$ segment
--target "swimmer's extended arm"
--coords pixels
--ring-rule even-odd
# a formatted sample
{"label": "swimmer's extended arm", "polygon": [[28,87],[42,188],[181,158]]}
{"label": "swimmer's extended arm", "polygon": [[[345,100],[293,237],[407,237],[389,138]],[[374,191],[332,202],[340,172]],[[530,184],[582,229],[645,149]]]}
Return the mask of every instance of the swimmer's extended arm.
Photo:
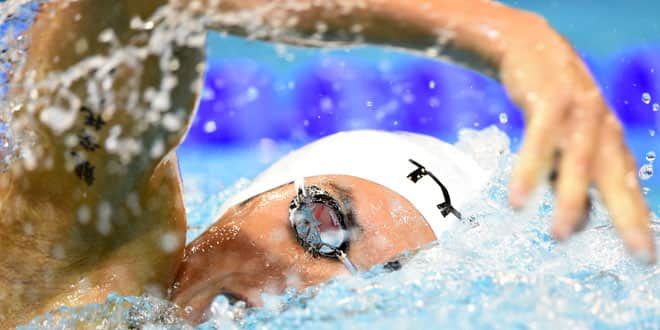
{"label": "swimmer's extended arm", "polygon": [[621,125],[609,108],[588,69],[573,48],[539,16],[486,0],[329,0],[325,1],[299,0],[266,1],[262,0],[171,0],[195,10],[202,11],[211,16],[210,22],[217,28],[257,38],[315,46],[345,45],[360,42],[388,45],[431,54],[448,55],[455,61],[464,63],[488,73],[492,73],[503,82],[510,96],[524,111],[527,124],[526,134],[511,183],[510,196],[512,205],[521,208],[539,180],[547,176],[553,167],[558,168],[557,204],[552,227],[552,234],[562,241],[583,225],[587,193],[591,183],[596,186],[612,217],[615,225],[630,250],[642,259],[649,262],[655,259],[654,237],[649,226],[650,214],[637,180],[635,162],[624,142]]}
{"label": "swimmer's extended arm", "polygon": [[511,34],[522,26],[533,27],[548,27],[543,19],[539,16],[500,5],[494,2],[469,0],[465,1],[447,0],[416,1],[398,0],[336,0],[322,1],[300,0],[279,0],[274,1],[258,0],[245,1],[239,0],[172,0],[190,9],[200,11],[209,17],[209,25],[214,28],[255,38],[316,47],[332,47],[356,45],[362,43],[379,44],[417,51],[422,51],[431,56],[445,55],[453,61],[462,63],[486,73],[494,75],[501,62]]}

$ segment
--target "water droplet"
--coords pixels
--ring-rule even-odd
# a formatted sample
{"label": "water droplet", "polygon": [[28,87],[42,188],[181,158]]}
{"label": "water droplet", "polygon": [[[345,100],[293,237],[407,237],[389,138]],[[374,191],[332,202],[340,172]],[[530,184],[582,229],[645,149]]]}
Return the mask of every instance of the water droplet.
{"label": "water droplet", "polygon": [[505,113],[500,113],[499,116],[499,120],[501,124],[505,124],[508,123],[508,115]]}
{"label": "water droplet", "polygon": [[425,54],[426,56],[431,57],[437,57],[439,54],[439,50],[437,48],[433,47],[426,49]]}
{"label": "water droplet", "polygon": [[653,112],[656,112],[660,111],[660,104],[658,103],[654,103],[652,107]]}
{"label": "water droplet", "polygon": [[645,91],[642,95],[642,102],[646,104],[650,104],[651,100],[651,96],[650,93],[646,92]]}
{"label": "water droplet", "polygon": [[304,177],[298,177],[294,182],[295,193],[298,194],[303,195],[301,196],[306,197],[306,194]]}
{"label": "water droplet", "polygon": [[60,260],[64,259],[66,255],[66,253],[63,246],[58,244],[59,245],[54,246],[52,251],[51,254],[53,258]]}
{"label": "water droplet", "polygon": [[639,178],[642,180],[646,180],[650,179],[653,175],[653,168],[652,164],[644,164],[639,170]]}
{"label": "water droplet", "polygon": [[159,158],[164,154],[165,150],[165,142],[161,139],[157,139],[159,140],[154,141],[149,152],[150,157],[154,159],[158,159]]}
{"label": "water droplet", "polygon": [[403,99],[402,97],[404,103],[407,104],[413,104],[411,103],[415,102],[415,97],[412,93],[408,92],[405,95],[404,93]]}
{"label": "water droplet", "polygon": [[656,158],[656,153],[653,151],[648,151],[646,155],[646,160],[652,163]]}
{"label": "water droplet", "polygon": [[436,85],[436,82],[434,80],[430,80],[429,83],[428,87],[430,88],[428,89],[435,89]]}
{"label": "water droplet", "polygon": [[649,135],[652,137],[654,137],[656,133],[656,131],[652,129],[649,130]]}
{"label": "water droplet", "polygon": [[650,193],[650,188],[648,187],[644,187],[643,186],[642,191],[644,195],[648,195],[649,191]]}
{"label": "water droplet", "polygon": [[145,30],[151,30],[153,29],[155,24],[154,23],[153,21],[149,21],[145,22],[144,26],[143,26]]}
{"label": "water droplet", "polygon": [[214,100],[216,96],[214,90],[210,88],[204,88],[201,93],[201,99],[204,100]]}
{"label": "water droplet", "polygon": [[212,133],[216,131],[217,130],[217,126],[215,121],[207,121],[204,125],[204,132],[207,133]]}
{"label": "water droplet", "polygon": [[97,231],[102,235],[105,236],[109,235],[112,229],[111,217],[112,213],[112,207],[110,203],[106,201],[100,203],[98,210],[98,216],[96,226]]}
{"label": "water droplet", "polygon": [[30,234],[31,236],[34,232],[34,229],[32,224],[28,223],[24,225],[24,233],[29,236]]}
{"label": "water droplet", "polygon": [[177,131],[181,128],[183,124],[181,120],[178,116],[175,115],[170,113],[166,113],[163,117],[162,122],[163,127],[165,127],[168,131],[173,132]]}
{"label": "water droplet", "polygon": [[248,88],[247,93],[247,98],[248,102],[251,102],[259,98],[260,93],[258,89],[256,87],[252,86]]}
{"label": "water droplet", "polygon": [[114,31],[110,29],[105,29],[107,30],[103,30],[99,35],[99,41],[103,43],[108,43],[115,39],[115,35]]}
{"label": "water droplet", "polygon": [[167,253],[171,253],[176,251],[180,245],[179,238],[178,238],[176,233],[172,232],[164,233],[161,237],[160,246],[163,251]]}
{"label": "water droplet", "polygon": [[78,55],[85,53],[88,50],[89,46],[87,40],[84,38],[80,38],[75,44],[75,50]]}
{"label": "water droplet", "polygon": [[334,104],[333,100],[329,97],[323,97],[320,101],[320,105],[322,112],[327,113],[331,113],[333,108],[334,108]]}
{"label": "water droplet", "polygon": [[85,204],[78,209],[77,214],[78,220],[81,224],[85,224],[89,223],[91,217],[91,213],[89,209]]}
{"label": "water droplet", "polygon": [[4,172],[4,171],[10,160],[10,157],[12,146],[8,130],[6,125],[0,121],[0,173]]}

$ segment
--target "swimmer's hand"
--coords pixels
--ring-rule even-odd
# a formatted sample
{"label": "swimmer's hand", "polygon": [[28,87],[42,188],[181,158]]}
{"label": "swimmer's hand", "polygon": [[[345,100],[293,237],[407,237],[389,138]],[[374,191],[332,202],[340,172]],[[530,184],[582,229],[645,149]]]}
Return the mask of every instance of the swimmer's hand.
{"label": "swimmer's hand", "polygon": [[597,188],[613,220],[615,226],[631,252],[644,261],[651,263],[655,261],[654,239],[650,229],[650,213],[637,181],[635,161],[624,142],[622,126],[608,106],[588,69],[571,45],[544,23],[536,27],[520,29],[517,36],[509,42],[500,63],[500,76],[512,99],[523,108],[527,124],[525,137],[510,185],[510,202],[515,207],[522,207],[533,189],[554,167],[557,172],[556,190],[557,200],[551,228],[552,235],[559,240],[565,240],[584,225],[586,208],[588,204],[588,189],[592,183]]}

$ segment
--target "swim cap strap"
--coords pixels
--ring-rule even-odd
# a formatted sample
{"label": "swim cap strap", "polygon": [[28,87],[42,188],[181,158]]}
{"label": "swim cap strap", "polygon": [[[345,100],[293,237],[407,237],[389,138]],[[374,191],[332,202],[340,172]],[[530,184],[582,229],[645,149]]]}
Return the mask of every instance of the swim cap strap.
{"label": "swim cap strap", "polygon": [[442,191],[444,201],[436,206],[440,210],[443,217],[447,217],[449,214],[453,214],[460,220],[462,220],[462,216],[460,212],[455,209],[452,205],[450,195],[447,189],[437,177],[431,172],[427,170],[424,166],[412,159],[408,160],[417,167],[414,171],[407,176],[413,183],[417,183],[420,180],[425,176],[430,176],[440,187]]}

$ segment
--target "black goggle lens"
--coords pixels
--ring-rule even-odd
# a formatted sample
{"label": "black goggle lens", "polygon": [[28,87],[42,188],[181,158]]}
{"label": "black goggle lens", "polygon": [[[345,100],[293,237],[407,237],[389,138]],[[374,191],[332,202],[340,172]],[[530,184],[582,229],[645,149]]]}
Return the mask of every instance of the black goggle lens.
{"label": "black goggle lens", "polygon": [[344,252],[349,242],[349,233],[338,204],[328,193],[315,186],[306,187],[304,191],[300,191],[290,206],[290,214],[289,219],[299,242],[306,249],[314,255],[319,255],[327,257],[337,257],[338,254]]}

